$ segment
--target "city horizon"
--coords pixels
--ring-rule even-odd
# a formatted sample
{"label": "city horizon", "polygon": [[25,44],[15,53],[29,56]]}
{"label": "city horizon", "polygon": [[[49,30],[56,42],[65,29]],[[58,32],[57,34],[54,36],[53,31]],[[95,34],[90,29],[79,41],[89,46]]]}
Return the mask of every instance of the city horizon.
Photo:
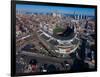
{"label": "city horizon", "polygon": [[50,13],[54,12],[66,14],[72,13],[70,14],[77,14],[91,16],[95,16],[95,9],[93,8],[87,8],[73,7],[61,7],[57,6],[59,7],[55,6],[50,6],[36,5],[25,5],[17,4],[16,6],[16,10],[20,10],[29,11],[33,13],[37,12],[40,13]]}

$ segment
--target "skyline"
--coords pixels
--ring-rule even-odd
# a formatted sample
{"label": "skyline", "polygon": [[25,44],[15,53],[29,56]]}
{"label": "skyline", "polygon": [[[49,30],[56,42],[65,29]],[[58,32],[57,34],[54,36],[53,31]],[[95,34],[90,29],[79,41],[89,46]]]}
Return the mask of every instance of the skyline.
{"label": "skyline", "polygon": [[48,12],[59,11],[64,13],[65,12],[70,13],[68,12],[74,13],[75,11],[76,15],[78,12],[78,14],[82,14],[86,15],[95,16],[95,8],[87,8],[73,7],[67,7],[57,6],[53,6],[39,5],[29,5],[23,4],[25,5],[21,4],[16,4],[16,9],[32,10],[30,11],[34,12],[46,12],[44,13]]}

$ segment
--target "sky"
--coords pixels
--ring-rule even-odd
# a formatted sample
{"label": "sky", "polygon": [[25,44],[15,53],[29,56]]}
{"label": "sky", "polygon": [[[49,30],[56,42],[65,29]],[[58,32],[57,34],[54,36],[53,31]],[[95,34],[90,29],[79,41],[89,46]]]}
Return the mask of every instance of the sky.
{"label": "sky", "polygon": [[95,8],[87,8],[73,7],[69,7],[57,6],[53,6],[39,5],[32,5],[20,4],[16,4],[16,9],[20,9],[31,10],[33,12],[45,12],[58,11],[66,12],[70,13],[68,12],[74,13],[75,12],[79,14],[83,14],[93,16],[95,15]]}

